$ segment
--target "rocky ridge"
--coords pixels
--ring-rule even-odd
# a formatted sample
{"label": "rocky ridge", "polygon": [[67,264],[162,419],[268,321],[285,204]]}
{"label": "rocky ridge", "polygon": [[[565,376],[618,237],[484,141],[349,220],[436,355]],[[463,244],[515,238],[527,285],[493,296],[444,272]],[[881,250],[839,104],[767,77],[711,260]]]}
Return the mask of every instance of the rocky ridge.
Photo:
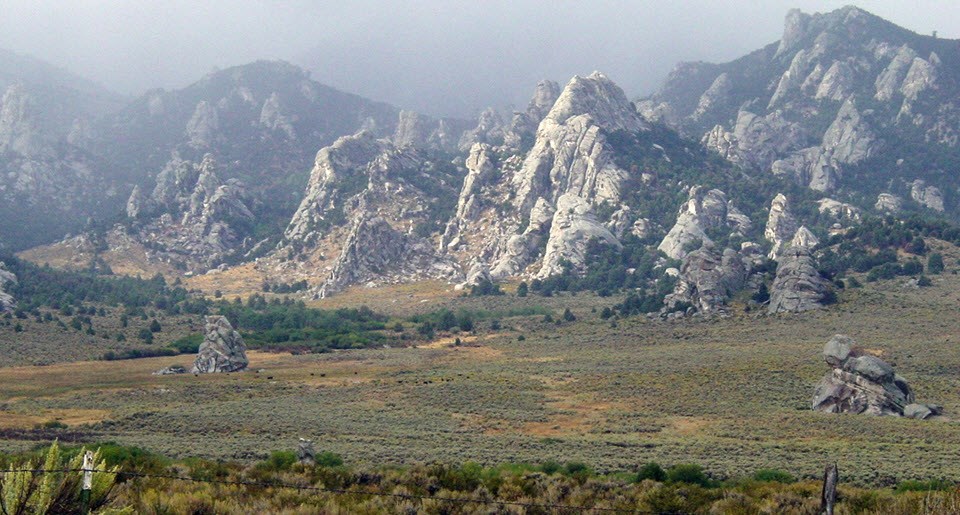
{"label": "rocky ridge", "polygon": [[136,238],[164,256],[163,260],[178,263],[189,270],[202,271],[218,265],[252,243],[243,236],[256,220],[251,208],[253,203],[243,183],[235,178],[222,183],[218,173],[218,164],[211,154],[206,154],[200,163],[191,162],[174,155],[157,176],[156,185],[150,195],[144,195],[137,186],[132,191],[126,206],[126,213]]}
{"label": "rocky ridge", "polygon": [[[960,106],[953,100],[960,92],[960,79],[954,41],[918,35],[851,6],[828,13],[809,15],[793,9],[786,18],[782,40],[734,61],[722,64],[682,63],[671,74],[661,91],[639,102],[638,107],[646,116],[669,123],[730,161],[761,172],[771,172],[817,191],[834,192],[850,180],[848,173],[883,175],[881,182],[895,176],[907,181],[909,170],[929,171],[936,155],[955,155],[958,141],[955,121],[960,117]],[[883,162],[881,170],[860,170],[857,165]],[[898,144],[904,139],[916,143],[908,147]],[[929,174],[928,182],[941,177]]]}

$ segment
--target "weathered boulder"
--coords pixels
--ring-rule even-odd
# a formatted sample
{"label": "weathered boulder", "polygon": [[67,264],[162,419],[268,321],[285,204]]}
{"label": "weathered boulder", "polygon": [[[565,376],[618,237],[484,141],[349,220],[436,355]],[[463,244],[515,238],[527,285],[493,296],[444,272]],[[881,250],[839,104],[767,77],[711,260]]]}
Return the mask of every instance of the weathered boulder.
{"label": "weathered boulder", "polygon": [[830,282],[820,276],[813,258],[805,247],[799,246],[788,250],[779,257],[776,276],[770,289],[770,303],[767,311],[772,314],[784,312],[800,312],[818,308],[822,306],[822,302],[832,290]]}
{"label": "weathered boulder", "polygon": [[152,373],[155,375],[174,375],[183,374],[187,373],[187,369],[181,365],[171,365]]}
{"label": "weathered boulder", "polygon": [[316,462],[315,452],[312,440],[300,438],[298,443],[297,454],[298,463],[308,466],[313,466]]}
{"label": "weathered boulder", "polygon": [[224,316],[206,316],[205,335],[192,369],[192,373],[206,373],[233,372],[245,369],[249,363],[245,353],[246,348],[241,336]]}
{"label": "weathered boulder", "polygon": [[822,214],[828,214],[836,219],[856,222],[860,220],[862,216],[861,210],[857,207],[850,204],[841,202],[831,198],[825,198],[818,201],[818,211]]}
{"label": "weathered boulder", "polygon": [[925,420],[942,414],[942,409],[939,405],[929,404],[920,404],[914,403],[906,406],[903,411],[903,417],[921,420]]}
{"label": "weathered boulder", "polygon": [[832,369],[821,380],[816,387],[812,404],[813,410],[831,413],[862,413],[874,415],[903,416],[910,418],[925,419],[941,414],[942,409],[935,405],[915,404],[913,393],[906,380],[896,374],[888,363],[858,347],[852,338],[838,334],[831,338],[824,347],[824,359]]}

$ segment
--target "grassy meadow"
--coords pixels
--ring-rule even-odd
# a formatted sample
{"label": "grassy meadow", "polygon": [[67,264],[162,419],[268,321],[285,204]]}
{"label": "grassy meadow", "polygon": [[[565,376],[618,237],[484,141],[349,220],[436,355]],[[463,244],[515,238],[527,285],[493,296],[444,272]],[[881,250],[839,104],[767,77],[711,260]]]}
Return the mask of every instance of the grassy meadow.
{"label": "grassy meadow", "polygon": [[[71,442],[114,442],[142,447],[168,456],[250,461],[265,459],[273,451],[294,449],[299,436],[314,439],[318,450],[335,452],[356,466],[438,462],[496,464],[511,462],[581,461],[601,472],[631,471],[645,462],[700,464],[714,479],[747,476],[760,469],[781,469],[800,478],[817,478],[827,462],[839,461],[843,481],[870,487],[889,487],[907,479],[960,478],[960,389],[959,317],[960,279],[951,266],[927,288],[908,287],[904,277],[841,292],[840,303],[825,310],[794,316],[766,316],[734,303],[730,316],[663,322],[640,317],[602,321],[599,310],[621,300],[587,295],[469,298],[441,292],[431,296],[416,290],[397,312],[423,311],[441,306],[481,313],[473,333],[447,334],[413,348],[380,348],[297,355],[252,352],[249,372],[206,376],[155,376],[150,373],[171,364],[190,365],[190,355],[117,361],[78,361],[39,366],[27,364],[0,367],[0,451],[23,451],[60,435]],[[814,413],[808,409],[814,386],[827,369],[820,355],[825,340],[841,331],[881,354],[913,386],[919,401],[943,404],[946,418],[928,421]],[[552,316],[510,316],[533,307]],[[374,309],[387,311],[393,303],[383,295]],[[2,332],[6,345],[17,345],[14,332]],[[569,307],[577,320],[556,322]],[[338,307],[348,304],[353,293],[335,299]],[[377,299],[361,290],[363,304]]]}

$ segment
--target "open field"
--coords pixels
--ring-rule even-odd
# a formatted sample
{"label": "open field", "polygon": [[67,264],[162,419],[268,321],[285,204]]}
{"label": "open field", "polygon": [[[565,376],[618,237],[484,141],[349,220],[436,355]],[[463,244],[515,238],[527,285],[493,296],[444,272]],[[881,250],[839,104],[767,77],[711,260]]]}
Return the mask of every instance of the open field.
{"label": "open field", "polygon": [[[489,321],[479,322],[477,338],[461,334],[462,345],[453,345],[453,334],[420,348],[372,349],[297,356],[251,352],[251,371],[220,376],[154,376],[149,373],[172,363],[189,364],[190,356],[0,368],[0,428],[26,428],[57,420],[89,440],[137,445],[175,457],[194,456],[243,460],[264,458],[270,451],[294,448],[298,437],[314,438],[319,450],[334,451],[355,464],[431,462],[584,461],[602,470],[624,470],[651,460],[666,464],[696,461],[717,477],[749,474],[760,468],[781,468],[803,478],[818,475],[827,461],[838,460],[845,480],[868,485],[890,485],[909,478],[960,478],[960,316],[960,275],[933,276],[933,288],[906,288],[905,277],[843,292],[840,303],[828,310],[796,316],[763,317],[734,306],[731,319],[691,319],[668,323],[638,317],[611,322],[599,319],[598,310],[617,301],[593,296],[448,298],[444,306],[503,311],[533,304],[556,314],[569,305],[578,321],[556,325],[536,316],[503,318],[501,331],[489,331]],[[943,404],[948,418],[931,421],[824,415],[808,410],[813,387],[827,369],[819,356],[824,342],[836,332],[847,333],[883,355],[914,387],[919,401]],[[28,431],[4,432],[0,450],[20,450],[37,444]]]}

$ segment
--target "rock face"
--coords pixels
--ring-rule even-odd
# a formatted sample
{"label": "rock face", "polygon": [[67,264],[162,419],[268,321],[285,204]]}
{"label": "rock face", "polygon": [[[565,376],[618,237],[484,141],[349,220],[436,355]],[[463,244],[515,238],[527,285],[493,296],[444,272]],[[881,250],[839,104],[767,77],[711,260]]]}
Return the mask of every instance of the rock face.
{"label": "rock face", "polygon": [[247,367],[248,361],[245,352],[246,348],[242,338],[225,317],[221,316],[206,316],[205,335],[192,369],[192,373],[211,373],[240,371]]}
{"label": "rock face", "polygon": [[527,109],[523,112],[514,113],[509,126],[504,135],[504,144],[509,147],[519,149],[532,146],[536,135],[537,127],[555,103],[561,92],[559,84],[553,81],[545,80],[537,84],[534,94],[529,103]]}
{"label": "rock face", "polygon": [[[770,45],[728,63],[680,63],[660,91],[637,103],[646,116],[669,123],[691,138],[701,138],[704,145],[729,160],[760,172],[773,172],[817,191],[832,192],[845,185],[845,171],[873,157],[892,170],[898,158],[911,158],[923,162],[937,162],[927,156],[942,155],[960,143],[960,104],[955,100],[960,94],[960,86],[940,56],[955,52],[955,42],[915,34],[850,5],[828,13],[806,14],[795,10],[788,14],[779,46]],[[886,144],[919,132],[924,136],[925,150],[897,156],[880,153]]]}
{"label": "rock face", "polygon": [[719,253],[708,244],[684,256],[680,272],[680,278],[674,291],[664,299],[668,309],[675,309],[679,302],[686,302],[702,313],[710,313],[720,310],[733,293],[739,291],[745,286],[752,271],[752,262],[735,250],[728,248]]}
{"label": "rock face", "polygon": [[657,247],[668,256],[675,259],[681,259],[690,251],[704,243],[709,244],[713,242],[706,233],[717,229],[726,229],[743,234],[749,230],[750,220],[730,205],[724,192],[716,189],[705,191],[703,187],[695,186],[690,189],[688,201],[681,207],[675,224]]}
{"label": "rock face", "polygon": [[[613,132],[632,134],[648,130],[648,126],[627,99],[622,90],[600,72],[586,77],[574,77],[559,94],[554,83],[540,83],[527,111],[517,115],[505,138],[505,146],[473,145],[466,163],[468,171],[458,201],[456,215],[448,223],[439,247],[457,256],[462,266],[475,261],[487,269],[493,279],[524,274],[534,277],[545,277],[561,271],[561,262],[569,262],[574,269],[582,269],[586,243],[593,238],[610,245],[619,245],[618,235],[638,220],[623,203],[624,190],[631,176],[615,162],[616,153],[608,139]],[[535,135],[524,136],[530,121],[541,117]],[[532,146],[524,157],[515,151],[527,137]],[[598,207],[613,207],[614,215],[598,217]]]}
{"label": "rock face", "polygon": [[944,212],[944,200],[941,191],[936,186],[928,186],[924,180],[916,179],[911,185],[911,198],[923,206],[938,212]]}
{"label": "rock face", "polygon": [[157,176],[156,185],[149,197],[142,194],[139,187],[134,188],[127,203],[127,216],[137,221],[137,240],[165,255],[163,259],[180,263],[188,269],[205,270],[218,264],[228,257],[243,249],[245,233],[256,220],[251,208],[252,202],[243,183],[235,179],[222,182],[218,174],[219,167],[212,155],[207,154],[200,163],[190,162],[174,156]]}
{"label": "rock face", "polygon": [[371,286],[433,278],[458,278],[458,269],[453,262],[438,255],[431,244],[424,239],[398,232],[387,221],[380,217],[368,218],[361,218],[353,225],[330,275],[317,292],[319,298],[327,297],[351,285],[364,284]]}
{"label": "rock face", "polygon": [[838,334],[831,338],[824,347],[824,359],[832,370],[825,375],[817,385],[812,403],[812,409],[829,413],[846,413],[896,416],[923,419],[938,415],[943,411],[937,406],[914,403],[914,395],[905,379],[896,374],[889,364],[859,348],[851,337]]}
{"label": "rock face", "polygon": [[15,305],[15,298],[4,290],[8,287],[8,286],[17,282],[16,275],[6,270],[4,263],[0,261],[0,312],[7,312],[13,309]]}
{"label": "rock face", "polygon": [[787,250],[779,256],[776,276],[770,290],[770,303],[768,309],[769,314],[788,312],[795,313],[820,308],[822,302],[832,290],[831,283],[819,275],[815,262],[808,249],[799,246]]}
{"label": "rock face", "polygon": [[798,222],[790,210],[788,200],[786,196],[780,193],[772,201],[767,221],[764,232],[765,239],[771,243],[772,247],[768,257],[771,259],[777,259],[781,252],[790,240],[795,234],[798,228]]}
{"label": "rock face", "polygon": [[[296,263],[313,280],[320,279],[319,286],[312,290],[317,297],[325,297],[352,285],[376,285],[432,278],[450,280],[463,276],[456,263],[441,253],[421,229],[440,225],[435,213],[456,196],[452,186],[452,174],[429,173],[434,165],[422,152],[410,147],[398,147],[389,141],[378,139],[366,131],[341,139],[318,153],[305,196],[286,229],[284,247],[288,255],[298,255]],[[322,275],[317,278],[317,272],[328,252],[337,256],[333,264],[321,270]]]}

